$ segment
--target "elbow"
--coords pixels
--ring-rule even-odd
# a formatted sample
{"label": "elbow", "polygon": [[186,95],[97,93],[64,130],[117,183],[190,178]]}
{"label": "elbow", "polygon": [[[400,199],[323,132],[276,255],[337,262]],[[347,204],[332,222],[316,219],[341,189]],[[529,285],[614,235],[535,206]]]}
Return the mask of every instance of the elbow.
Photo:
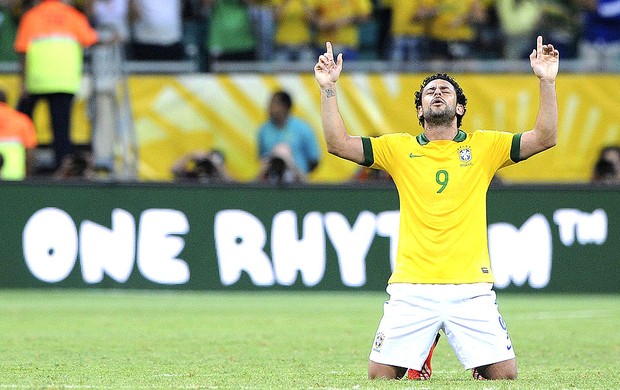
{"label": "elbow", "polygon": [[542,144],[545,149],[549,149],[557,145],[557,136],[554,136],[544,140]]}
{"label": "elbow", "polygon": [[339,148],[338,148],[334,145],[327,144],[327,152],[332,155],[339,156]]}
{"label": "elbow", "polygon": [[325,146],[327,146],[327,152],[332,155],[343,158],[344,154],[344,148],[341,146],[337,144],[329,144],[329,143]]}

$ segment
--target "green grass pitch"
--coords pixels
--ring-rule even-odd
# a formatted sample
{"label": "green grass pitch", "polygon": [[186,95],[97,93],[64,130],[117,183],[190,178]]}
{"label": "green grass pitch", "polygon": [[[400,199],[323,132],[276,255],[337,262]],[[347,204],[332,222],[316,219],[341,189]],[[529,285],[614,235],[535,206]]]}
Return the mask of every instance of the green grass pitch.
{"label": "green grass pitch", "polygon": [[301,292],[154,292],[95,290],[0,290],[0,389],[376,389],[620,389],[620,295],[554,295],[542,294],[514,295],[498,292],[498,304],[508,325],[520,368],[518,381],[474,381],[462,367],[443,336],[436,350],[433,362],[433,377],[427,382],[392,381],[370,381],[366,379],[367,358],[386,294],[354,292],[338,293]]}

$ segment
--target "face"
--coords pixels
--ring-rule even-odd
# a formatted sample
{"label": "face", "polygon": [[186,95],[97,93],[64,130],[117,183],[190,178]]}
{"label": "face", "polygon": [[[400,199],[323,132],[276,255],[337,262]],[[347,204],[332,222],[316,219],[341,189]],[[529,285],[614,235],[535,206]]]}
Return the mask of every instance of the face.
{"label": "face", "polygon": [[271,99],[269,107],[269,115],[272,120],[277,123],[281,123],[285,121],[288,115],[288,109],[286,105],[276,96]]}
{"label": "face", "polygon": [[418,108],[418,116],[423,115],[426,122],[432,125],[450,125],[456,118],[456,114],[462,114],[463,110],[463,106],[457,103],[457,99],[456,92],[452,84],[446,80],[436,79],[427,84],[422,93],[422,106]]}

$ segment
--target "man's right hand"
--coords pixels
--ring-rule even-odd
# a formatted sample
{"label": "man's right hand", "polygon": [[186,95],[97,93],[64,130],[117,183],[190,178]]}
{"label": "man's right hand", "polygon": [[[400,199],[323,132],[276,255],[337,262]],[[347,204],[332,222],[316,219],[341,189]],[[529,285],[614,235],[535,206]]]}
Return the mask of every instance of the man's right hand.
{"label": "man's right hand", "polygon": [[316,80],[321,88],[326,88],[333,87],[338,79],[342,70],[343,60],[342,53],[339,54],[336,61],[334,61],[332,46],[330,42],[326,42],[326,53],[320,55],[317,63],[314,68]]}

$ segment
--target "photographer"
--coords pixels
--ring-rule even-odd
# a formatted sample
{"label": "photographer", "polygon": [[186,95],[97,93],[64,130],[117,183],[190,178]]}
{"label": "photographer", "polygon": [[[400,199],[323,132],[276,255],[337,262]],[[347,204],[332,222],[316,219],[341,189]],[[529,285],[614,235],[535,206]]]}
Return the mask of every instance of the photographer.
{"label": "photographer", "polygon": [[258,177],[259,181],[275,184],[284,184],[306,182],[308,174],[315,170],[319,163],[320,153],[317,139],[311,127],[304,121],[292,115],[292,98],[286,91],[277,91],[272,95],[268,108],[269,119],[258,130],[258,154],[261,161],[261,169]]}
{"label": "photographer", "polygon": [[218,150],[213,150],[208,152],[200,151],[191,153],[177,160],[171,169],[175,180],[188,181],[196,181],[204,183],[225,183],[233,181],[225,166],[225,161],[224,154]]}

